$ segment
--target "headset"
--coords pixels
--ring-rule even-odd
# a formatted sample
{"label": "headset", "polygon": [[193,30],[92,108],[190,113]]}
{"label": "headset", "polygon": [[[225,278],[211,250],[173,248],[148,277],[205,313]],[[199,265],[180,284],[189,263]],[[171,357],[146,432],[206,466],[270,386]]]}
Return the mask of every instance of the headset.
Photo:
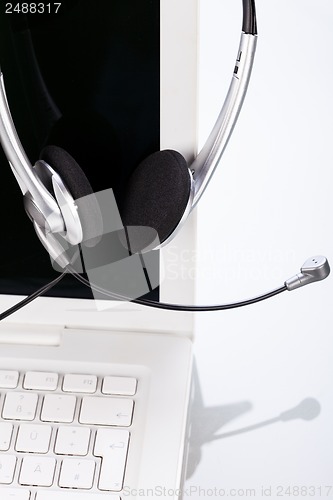
{"label": "headset", "polygon": [[[203,194],[223,154],[240,113],[247,90],[252,70],[257,41],[257,26],[255,0],[243,0],[243,18],[241,38],[231,82],[227,95],[216,122],[204,146],[190,166],[179,152],[171,150],[160,151],[152,154],[135,169],[128,184],[121,214],[124,227],[140,226],[152,228],[158,235],[159,244],[155,248],[159,248],[168,244],[181,228]],[[62,243],[73,246],[81,245],[92,246],[96,245],[96,237],[103,232],[101,212],[86,175],[68,152],[58,146],[47,146],[41,151],[39,159],[33,167],[18,137],[7,100],[3,73],[0,67],[0,141],[23,195],[25,209],[41,242],[54,260],[58,259]],[[236,303],[213,306],[185,306],[159,303],[142,299],[132,300],[140,304],[163,308],[192,311],[225,309],[243,306],[327,277],[330,271],[326,257],[309,258],[297,276],[286,281],[282,287],[255,298]],[[151,247],[150,231],[142,231],[131,243],[131,252],[140,253]],[[60,264],[66,272],[70,271],[81,281],[95,289],[86,279],[75,271],[70,260],[66,258]],[[126,298],[99,288],[99,293],[118,298]],[[85,198],[79,213],[76,200]],[[54,285],[50,284],[41,289],[43,293]]]}

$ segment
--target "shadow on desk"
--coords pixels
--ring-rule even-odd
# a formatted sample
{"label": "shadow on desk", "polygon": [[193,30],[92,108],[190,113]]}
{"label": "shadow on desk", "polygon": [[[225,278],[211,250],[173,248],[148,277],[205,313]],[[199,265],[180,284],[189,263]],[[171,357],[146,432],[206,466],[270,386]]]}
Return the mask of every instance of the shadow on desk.
{"label": "shadow on desk", "polygon": [[308,421],[315,419],[321,414],[321,408],[320,403],[315,399],[310,397],[303,400],[296,406],[284,411],[279,415],[270,419],[248,426],[224,433],[216,434],[226,424],[252,409],[253,405],[250,401],[243,401],[231,404],[212,407],[205,407],[203,401],[199,378],[196,366],[194,364],[193,375],[193,387],[194,393],[189,418],[190,426],[189,447],[186,472],[186,479],[189,479],[194,473],[201,460],[202,448],[204,444],[215,441],[254,431],[261,428],[281,422],[288,422],[296,419],[300,419]]}

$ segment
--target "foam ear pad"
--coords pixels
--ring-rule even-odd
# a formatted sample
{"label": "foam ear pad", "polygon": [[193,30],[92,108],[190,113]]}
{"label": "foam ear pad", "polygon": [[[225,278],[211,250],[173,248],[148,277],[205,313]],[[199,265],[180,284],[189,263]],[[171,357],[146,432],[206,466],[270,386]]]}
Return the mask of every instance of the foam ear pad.
{"label": "foam ear pad", "polygon": [[[56,146],[46,146],[40,154],[40,160],[44,161],[54,169],[59,175],[75,200],[89,195],[93,194],[93,190],[86,176],[81,168],[68,152],[61,148]],[[80,219],[82,227],[84,243],[88,246],[94,246],[96,243],[96,235],[102,234],[103,230],[102,216],[96,199],[93,197],[88,197],[80,207]]]}
{"label": "foam ear pad", "polygon": [[[147,226],[156,230],[161,243],[165,241],[178,225],[186,209],[190,195],[191,181],[186,160],[180,153],[172,150],[164,150],[151,155],[142,162],[134,171],[127,186],[125,198],[121,213],[124,226]],[[142,241],[132,242],[132,249],[136,252],[144,249],[151,242],[145,241],[143,236]]]}
{"label": "foam ear pad", "polygon": [[[94,187],[94,191],[102,191],[111,186],[116,199],[123,200],[123,190],[126,180],[126,169],[122,168],[123,162],[121,147],[121,143],[117,133],[107,119],[95,110],[86,107],[82,107],[73,106],[73,109],[67,110],[53,126],[49,133],[46,144],[55,144],[59,146],[70,153],[86,174]],[[101,169],[93,168],[97,165],[103,165],[103,175],[101,175]]]}

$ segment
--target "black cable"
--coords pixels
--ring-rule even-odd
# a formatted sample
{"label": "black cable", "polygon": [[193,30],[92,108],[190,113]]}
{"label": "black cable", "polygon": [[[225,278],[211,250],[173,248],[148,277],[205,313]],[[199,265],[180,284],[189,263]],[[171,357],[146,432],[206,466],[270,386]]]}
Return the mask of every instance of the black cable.
{"label": "black cable", "polygon": [[270,292],[264,294],[253,298],[238,302],[228,304],[210,305],[201,305],[195,306],[187,305],[171,304],[160,302],[156,302],[148,300],[142,299],[137,299],[131,301],[141,305],[148,306],[163,309],[176,311],[195,312],[205,312],[218,311],[232,309],[242,307],[256,303],[262,301],[279,294],[287,290],[287,288],[284,284],[283,286]]}
{"label": "black cable", "polygon": [[4,319],[14,313],[45,293],[57,284],[61,280],[62,280],[65,275],[68,274],[67,269],[55,279],[45,285],[41,288],[34,292],[30,295],[22,300],[18,303],[0,314],[0,321]]}
{"label": "black cable", "polygon": [[242,31],[247,34],[258,35],[257,26],[256,14],[255,1],[253,0],[243,0],[243,20]]}
{"label": "black cable", "polygon": [[101,294],[119,300],[125,300],[137,304],[150,307],[167,310],[189,312],[204,312],[217,311],[237,308],[246,306],[265,300],[288,290],[286,284],[274,290],[250,299],[229,304],[211,305],[200,305],[196,306],[192,305],[184,305],[160,302],[157,302],[145,299],[131,299],[106,290],[98,286],[90,284],[90,282],[79,274],[75,272],[75,270],[70,267],[67,269],[82,283]]}
{"label": "black cable", "polygon": [[208,312],[232,309],[246,306],[265,300],[288,290],[287,289],[286,285],[256,297],[242,301],[228,304],[212,305],[200,305],[196,306],[192,305],[184,305],[160,302],[157,302],[145,299],[131,299],[109,291],[95,285],[91,285],[89,281],[75,271],[73,268],[69,267],[69,268],[52,281],[42,287],[18,303],[0,314],[0,321],[16,312],[34,300],[48,291],[58,283],[66,275],[68,269],[75,278],[86,286],[108,297],[119,300],[127,301],[144,306],[167,310],[189,312]]}
{"label": "black cable", "polygon": [[70,272],[75,275],[76,273],[75,269],[70,266],[75,263],[76,259],[79,257],[81,249],[79,248],[74,254],[71,259],[71,263],[70,263],[69,267],[64,270],[59,276],[36,291],[15,305],[0,314],[0,321],[4,319],[22,308],[40,296],[41,296],[47,292],[62,280],[67,273]]}

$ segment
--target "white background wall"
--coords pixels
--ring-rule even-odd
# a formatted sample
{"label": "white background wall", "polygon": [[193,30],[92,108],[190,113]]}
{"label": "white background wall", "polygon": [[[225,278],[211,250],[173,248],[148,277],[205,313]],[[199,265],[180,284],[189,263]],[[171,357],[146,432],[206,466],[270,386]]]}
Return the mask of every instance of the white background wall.
{"label": "white background wall", "polygon": [[[333,267],[332,197],[333,87],[333,4],[331,0],[257,0],[259,39],[253,75],[242,113],[219,169],[201,201],[198,211],[198,253],[185,253],[183,258],[191,258],[198,274],[197,303],[218,303],[250,297],[279,285],[296,272],[310,255],[323,254],[330,259]],[[333,393],[332,389],[333,329],[332,308],[333,276],[327,280],[245,309],[198,315],[195,348],[203,401],[196,400],[194,415],[196,434],[193,438],[187,486],[238,488],[255,488],[259,498],[262,485],[273,485],[272,498],[278,498],[276,486],[332,486],[333,438]],[[200,83],[200,140],[202,144],[212,125],[231,78],[240,32],[241,0],[201,0]],[[296,406],[306,398],[312,398],[308,410],[321,413],[315,420],[304,421],[306,411],[295,412],[303,418],[273,424],[253,431],[222,439],[210,440],[215,436],[271,419]],[[318,489],[313,498],[327,497],[324,488],[320,496]]]}

